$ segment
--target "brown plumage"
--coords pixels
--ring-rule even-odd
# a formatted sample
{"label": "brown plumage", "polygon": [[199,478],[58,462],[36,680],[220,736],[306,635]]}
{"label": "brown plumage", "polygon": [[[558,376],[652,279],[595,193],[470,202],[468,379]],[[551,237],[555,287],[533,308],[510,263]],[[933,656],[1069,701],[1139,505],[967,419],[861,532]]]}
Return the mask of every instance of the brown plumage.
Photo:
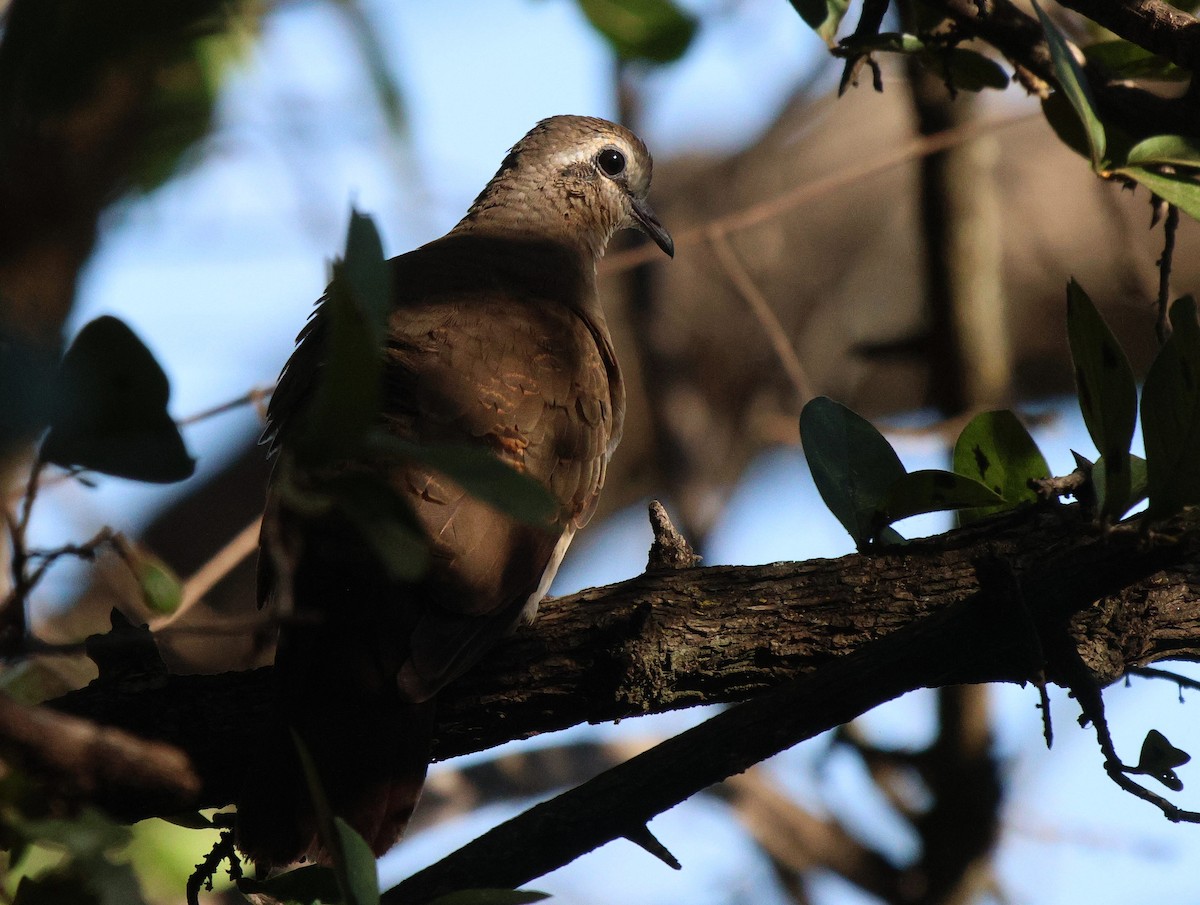
{"label": "brown plumage", "polygon": [[[645,203],[652,161],[641,140],[623,127],[592,117],[561,116],[542,121],[516,145],[460,223],[444,237],[391,261],[396,296],[385,353],[383,424],[406,441],[480,445],[548,486],[561,507],[551,531],[525,525],[478,501],[441,475],[411,464],[386,466],[386,477],[409,501],[432,543],[432,567],[417,583],[392,582],[347,525],[335,515],[304,521],[302,544],[289,580],[295,613],[281,634],[276,664],[281,720],[275,743],[260,753],[239,803],[239,845],[261,866],[323,856],[284,725],[294,727],[311,753],[332,806],[381,854],[397,839],[407,822],[423,781],[434,720],[432,698],[521,620],[532,618],[574,533],[589,522],[604,483],[607,463],[621,436],[626,396],[596,289],[596,264],[617,228],[639,227],[670,255],[674,246]],[[319,306],[285,369],[270,405],[268,436],[274,450],[288,445],[290,416],[304,408],[323,359],[326,325]],[[278,582],[264,555],[259,595],[267,599]]]}

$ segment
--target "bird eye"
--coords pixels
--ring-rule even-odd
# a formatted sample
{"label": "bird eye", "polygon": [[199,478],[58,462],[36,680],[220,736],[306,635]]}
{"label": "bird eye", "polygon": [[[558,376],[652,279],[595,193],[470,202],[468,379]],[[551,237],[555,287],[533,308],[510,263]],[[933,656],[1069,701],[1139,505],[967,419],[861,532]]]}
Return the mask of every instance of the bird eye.
{"label": "bird eye", "polygon": [[625,156],[618,150],[611,148],[605,148],[597,155],[597,162],[601,170],[609,177],[616,177],[624,171],[626,164]]}

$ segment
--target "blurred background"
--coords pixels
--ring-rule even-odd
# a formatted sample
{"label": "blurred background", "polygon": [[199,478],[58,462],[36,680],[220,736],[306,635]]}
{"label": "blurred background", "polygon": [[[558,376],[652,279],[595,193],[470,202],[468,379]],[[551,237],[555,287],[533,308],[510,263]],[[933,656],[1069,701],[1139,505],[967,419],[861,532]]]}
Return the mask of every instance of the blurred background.
{"label": "blurred background", "polygon": [[[1143,376],[1152,355],[1161,231],[1152,232],[1146,194],[1099,181],[1056,137],[1019,87],[953,97],[928,73],[883,59],[883,93],[865,83],[836,98],[841,65],[785,0],[453,0],[438,5],[360,0],[12,1],[0,48],[0,337],[8,353],[0,377],[17,384],[57,356],[62,341],[101,313],[124,318],[164,365],[197,475],[167,489],[108,478],[52,483],[37,500],[31,541],[51,547],[110,525],[142,543],[185,579],[207,571],[220,579],[159,638],[170,667],[184,673],[249,668],[270,656],[253,643],[253,531],[265,488],[261,407],[342,246],[350,205],[374,216],[389,254],[399,254],[452,228],[514,142],[541,117],[570,112],[619,119],[640,133],[656,157],[651,203],[678,241],[675,261],[651,261],[631,236],[615,243],[602,273],[608,313],[631,392],[629,419],[597,520],[575,543],[552,592],[559,594],[639,574],[650,540],[644,503],[659,497],[709,564],[766,562],[848,554],[854,546],[814,493],[798,442],[797,414],[811,395],[830,394],[883,426],[909,468],[946,466],[948,445],[971,412],[1012,405],[1025,414],[1056,474],[1073,469],[1070,449],[1094,455],[1072,400],[1063,289],[1072,275],[1091,293]],[[616,842],[533,884],[565,903],[1129,902],[1200,902],[1192,868],[1200,854],[1200,828],[1173,825],[1108,782],[1091,732],[1076,728],[1073,701],[1052,692],[1058,739],[1047,753],[1034,689],[991,687],[912,694],[661,815],[651,828],[684,865],[676,874],[627,842]],[[567,731],[437,766],[409,839],[380,863],[383,879],[394,882],[523,808],[705,717],[693,711]],[[146,622],[121,567],[58,567],[42,587],[35,616],[46,639],[75,640],[104,627],[113,605]],[[1128,759],[1149,727],[1161,728],[1184,750],[1200,749],[1200,735],[1173,684],[1139,682],[1108,692],[1110,726]],[[130,850],[149,901],[172,903],[212,838],[148,820]],[[1196,225],[1184,218],[1174,260],[1177,291],[1200,286]],[[23,481],[22,411],[0,414],[7,486]],[[46,692],[88,680],[85,665],[64,659],[39,678]],[[900,525],[908,535],[943,531],[949,520]]]}

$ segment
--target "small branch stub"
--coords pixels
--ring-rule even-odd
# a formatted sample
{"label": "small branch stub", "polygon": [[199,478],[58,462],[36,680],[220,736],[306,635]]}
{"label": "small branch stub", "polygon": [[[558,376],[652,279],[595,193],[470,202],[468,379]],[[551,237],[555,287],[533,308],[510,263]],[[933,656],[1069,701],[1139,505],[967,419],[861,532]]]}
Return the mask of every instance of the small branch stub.
{"label": "small branch stub", "polygon": [[659,501],[654,500],[649,503],[649,517],[654,537],[649,553],[646,571],[650,572],[691,568],[697,566],[701,559],[693,550],[688,542],[673,525],[665,509]]}

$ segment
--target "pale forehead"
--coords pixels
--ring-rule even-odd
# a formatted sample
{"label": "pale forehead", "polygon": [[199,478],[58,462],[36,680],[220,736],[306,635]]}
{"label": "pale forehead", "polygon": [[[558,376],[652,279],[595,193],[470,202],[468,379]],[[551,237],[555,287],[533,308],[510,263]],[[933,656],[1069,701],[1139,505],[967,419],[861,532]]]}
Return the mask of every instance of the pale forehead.
{"label": "pale forehead", "polygon": [[546,155],[550,162],[565,164],[593,154],[606,146],[614,146],[626,152],[640,167],[650,166],[650,156],[645,146],[636,135],[624,127],[599,118],[576,116],[556,116],[539,122],[518,144],[513,150],[525,151],[536,150]]}

